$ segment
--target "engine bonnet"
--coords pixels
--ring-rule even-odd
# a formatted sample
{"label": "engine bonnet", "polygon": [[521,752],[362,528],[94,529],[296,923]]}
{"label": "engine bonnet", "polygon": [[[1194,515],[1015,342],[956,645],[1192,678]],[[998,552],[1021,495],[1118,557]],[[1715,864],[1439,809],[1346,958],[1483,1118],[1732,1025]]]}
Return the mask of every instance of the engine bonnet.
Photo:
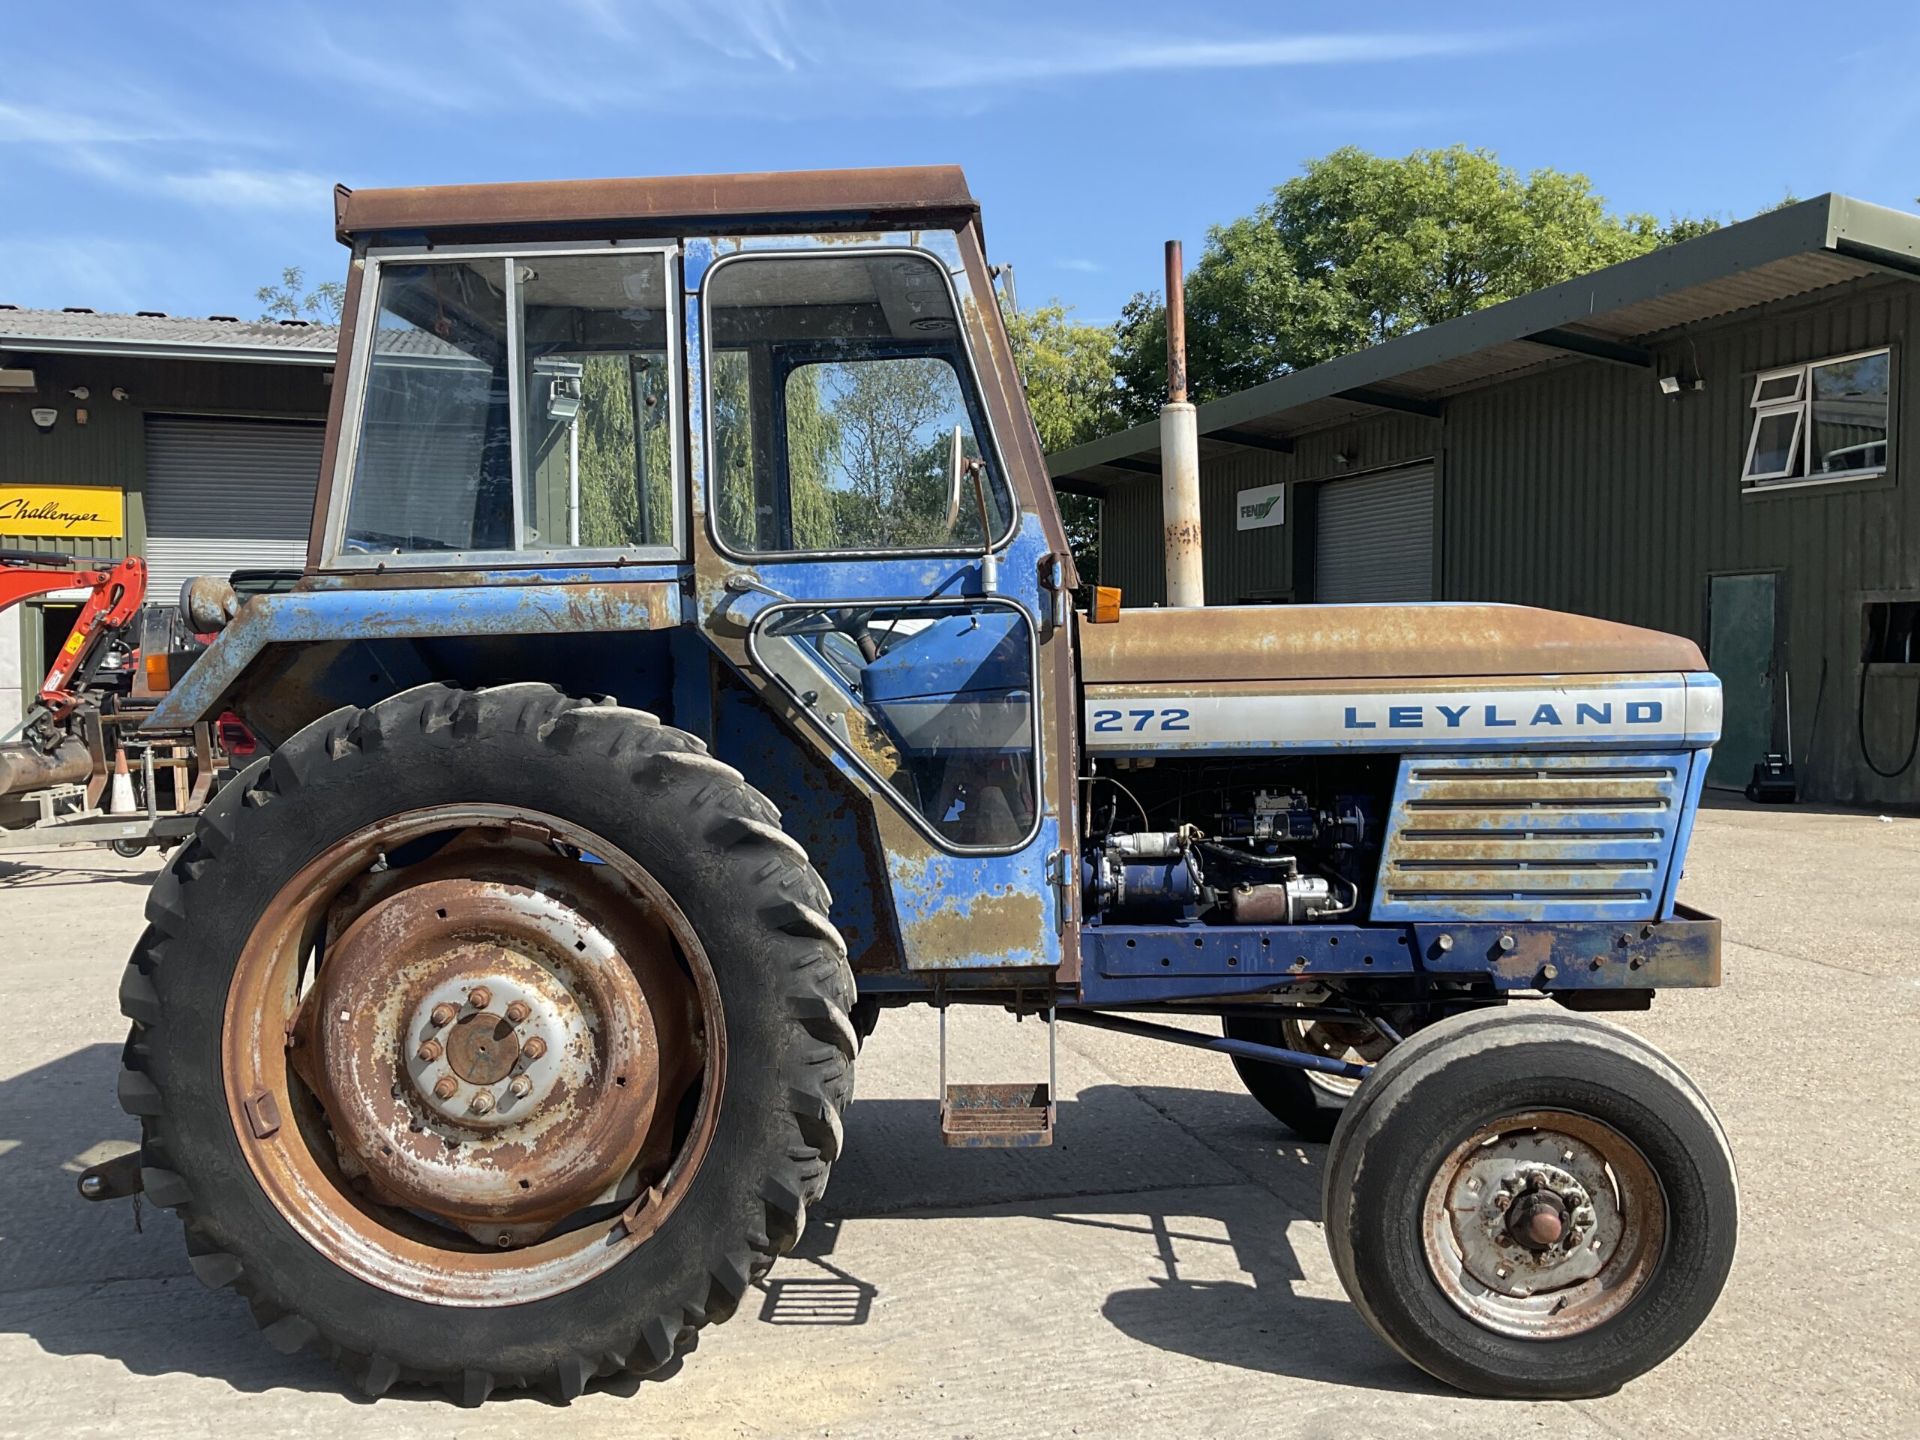
{"label": "engine bonnet", "polygon": [[1708,667],[1697,644],[1683,637],[1570,613],[1498,604],[1444,603],[1415,605],[1249,606],[1126,610],[1117,624],[1083,625],[1079,631],[1083,680],[1087,685],[1303,681],[1446,679],[1704,672]]}

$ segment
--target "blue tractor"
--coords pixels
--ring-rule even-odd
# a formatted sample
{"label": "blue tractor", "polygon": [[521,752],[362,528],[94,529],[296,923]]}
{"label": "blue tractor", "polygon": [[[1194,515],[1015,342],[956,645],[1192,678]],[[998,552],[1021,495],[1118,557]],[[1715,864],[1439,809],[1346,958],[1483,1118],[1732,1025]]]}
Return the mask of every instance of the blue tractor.
{"label": "blue tractor", "polygon": [[[1379,1336],[1434,1377],[1481,1394],[1573,1397],[1607,1391],[1671,1355],[1710,1312],[1733,1260],[1735,1168],[1713,1111],[1672,1060],[1592,1012],[1644,1009],[1656,988],[1718,983],[1719,924],[1675,899],[1719,715],[1720,689],[1691,642],[1582,617],[1491,605],[1077,611],[1076,575],[996,301],[975,203],[957,169],[923,169],[337,192],[337,233],[352,255],[323,471],[305,569],[242,600],[217,576],[182,596],[196,629],[220,631],[151,720],[172,729],[232,712],[263,741],[159,875],[120,996],[131,1023],[119,1098],[141,1122],[144,1193],[180,1213],[197,1276],[243,1294],[275,1346],[317,1346],[369,1393],[424,1381],[468,1403],[523,1385],[571,1397],[596,1377],[663,1367],[794,1244],[839,1152],[860,1042],[887,1006],[981,1006],[1221,1051],[1263,1106],[1326,1153],[1325,1228],[1341,1281]],[[953,1145],[1042,1145],[1056,1121],[1049,1082],[944,1086],[939,1123]]]}

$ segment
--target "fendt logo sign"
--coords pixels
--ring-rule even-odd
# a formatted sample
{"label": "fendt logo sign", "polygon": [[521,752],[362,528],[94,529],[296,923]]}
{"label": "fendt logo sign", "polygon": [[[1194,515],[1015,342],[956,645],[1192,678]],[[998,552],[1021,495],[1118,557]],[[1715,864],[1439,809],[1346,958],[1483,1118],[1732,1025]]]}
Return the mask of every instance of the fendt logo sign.
{"label": "fendt logo sign", "polygon": [[1240,491],[1236,497],[1236,530],[1248,530],[1284,524],[1285,508],[1284,501],[1285,483],[1281,482]]}

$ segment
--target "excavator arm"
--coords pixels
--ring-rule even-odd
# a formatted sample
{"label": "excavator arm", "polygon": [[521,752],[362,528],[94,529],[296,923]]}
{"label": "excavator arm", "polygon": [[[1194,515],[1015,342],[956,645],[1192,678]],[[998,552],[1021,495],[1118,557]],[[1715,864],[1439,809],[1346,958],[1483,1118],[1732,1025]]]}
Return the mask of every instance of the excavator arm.
{"label": "excavator arm", "polygon": [[115,560],[109,568],[81,568],[75,558],[54,552],[0,550],[0,612],[35,596],[75,589],[90,591],[69,634],[43,680],[37,698],[56,726],[64,723],[81,702],[83,691],[107,651],[105,642],[126,632],[146,599],[146,565],[138,556]]}

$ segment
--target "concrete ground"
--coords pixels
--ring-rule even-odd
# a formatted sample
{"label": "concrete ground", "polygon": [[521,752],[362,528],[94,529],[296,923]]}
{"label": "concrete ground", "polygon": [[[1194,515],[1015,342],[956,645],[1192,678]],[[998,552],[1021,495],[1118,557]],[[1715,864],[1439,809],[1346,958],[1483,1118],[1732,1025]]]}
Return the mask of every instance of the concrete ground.
{"label": "concrete ground", "polygon": [[[117,975],[137,932],[152,861],[120,861],[104,851],[53,851],[0,861],[0,1435],[232,1433],[701,1436],[1400,1435],[1920,1435],[1920,1149],[1910,1059],[1920,1017],[1920,820],[1726,807],[1703,815],[1684,896],[1728,920],[1724,990],[1666,995],[1630,1023],[1670,1051],[1712,1096],[1739,1156],[1744,1206],[1741,1258],[1717,1311],[1687,1349],[1654,1373],[1605,1400],[1545,1405],[1472,1401],[1436,1387],[1377,1342],[1340,1294],[1317,1223],[1323,1147],[1295,1143],[1242,1093],[1224,1059],[1063,1026],[1059,1144],[1041,1152],[944,1152],[936,1139],[934,1029],[927,1013],[889,1013],[864,1054],[844,1160],[796,1255],[667,1378],[593,1391],[562,1412],[539,1398],[500,1399],[473,1413],[412,1396],[371,1404],[344,1397],[325,1364],[271,1351],[231,1293],[207,1293],[189,1275],[176,1221],[149,1206],[79,1202],[74,1172],[130,1143],[135,1127],[114,1105]],[[978,1013],[954,1021],[954,1065],[959,1078],[1038,1078],[1045,1060],[1041,1027]]]}

